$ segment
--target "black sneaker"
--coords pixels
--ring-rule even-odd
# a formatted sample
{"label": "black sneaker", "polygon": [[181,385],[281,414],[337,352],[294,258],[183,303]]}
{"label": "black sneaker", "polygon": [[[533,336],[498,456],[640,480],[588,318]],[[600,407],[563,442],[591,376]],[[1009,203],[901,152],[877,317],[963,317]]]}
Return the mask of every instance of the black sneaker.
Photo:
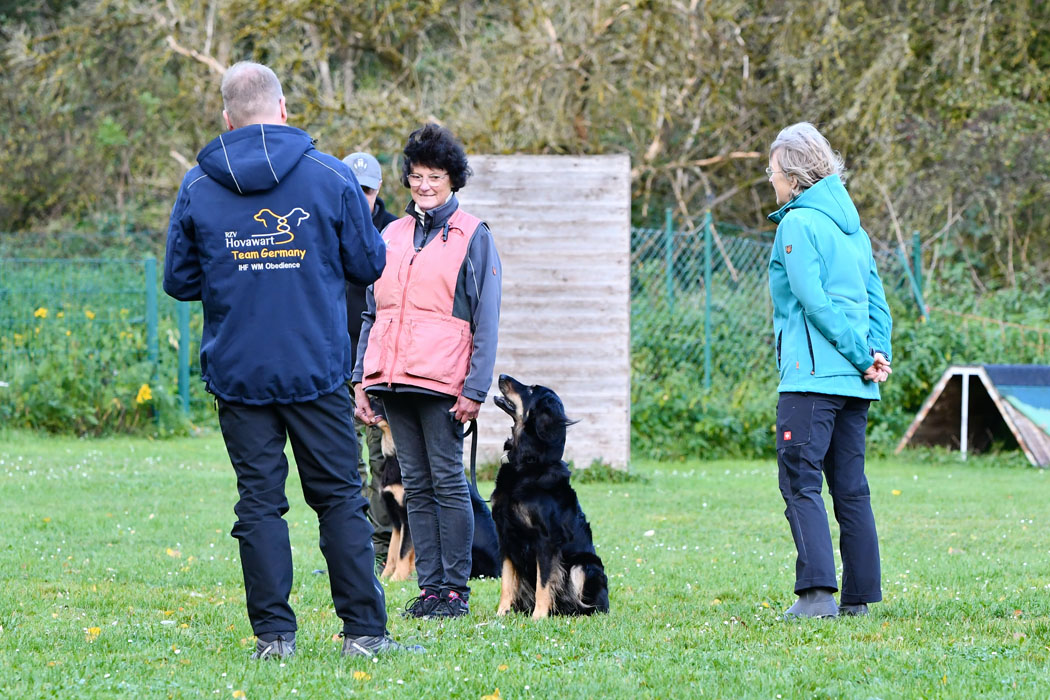
{"label": "black sneaker", "polygon": [[435,609],[441,601],[437,595],[424,589],[423,589],[418,597],[414,598],[407,603],[402,613],[402,617],[421,618],[427,618],[433,615]]}
{"label": "black sneaker", "polygon": [[341,656],[356,656],[371,657],[392,652],[406,652],[421,653],[426,651],[421,645],[402,645],[386,635],[372,636],[361,636],[353,637],[344,635]]}
{"label": "black sneaker", "polygon": [[286,659],[292,657],[295,653],[296,648],[293,634],[289,640],[285,635],[279,634],[271,641],[265,641],[257,639],[255,652],[249,658],[253,660]]}
{"label": "black sneaker", "polygon": [[866,603],[860,603],[856,604],[847,604],[838,606],[840,615],[849,616],[865,616],[869,614],[869,610]]}
{"label": "black sneaker", "polygon": [[431,617],[452,618],[468,615],[470,611],[468,602],[455,591],[450,591],[441,597],[440,603],[431,614]]}

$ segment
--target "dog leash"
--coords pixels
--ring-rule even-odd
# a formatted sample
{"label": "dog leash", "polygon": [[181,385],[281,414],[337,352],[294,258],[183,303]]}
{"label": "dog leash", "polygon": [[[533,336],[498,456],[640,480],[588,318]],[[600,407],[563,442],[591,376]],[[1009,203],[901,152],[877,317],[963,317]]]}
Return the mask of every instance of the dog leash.
{"label": "dog leash", "polygon": [[476,466],[477,446],[478,432],[476,419],[471,419],[469,426],[464,433],[464,438],[468,435],[472,436],[471,442],[470,459],[470,472],[471,480],[475,490],[477,491]]}

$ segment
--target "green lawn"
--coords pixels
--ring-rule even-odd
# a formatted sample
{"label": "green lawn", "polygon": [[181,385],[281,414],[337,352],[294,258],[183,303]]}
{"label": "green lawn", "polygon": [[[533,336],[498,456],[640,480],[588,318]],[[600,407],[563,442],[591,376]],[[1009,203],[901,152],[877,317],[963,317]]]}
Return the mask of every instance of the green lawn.
{"label": "green lawn", "polygon": [[397,639],[426,645],[427,655],[391,657],[378,662],[340,660],[335,619],[319,551],[315,516],[303,503],[295,477],[289,487],[296,573],[293,601],[300,618],[297,656],[286,664],[248,662],[253,643],[244,608],[236,544],[229,535],[236,486],[219,436],[156,442],[138,439],[79,440],[0,431],[0,578],[0,697],[271,698],[373,697],[424,698],[779,698],[1050,697],[1050,475],[1009,460],[902,459],[872,462],[868,468],[882,547],[885,601],[867,618],[785,623],[777,617],[792,601],[794,554],[771,461],[635,465],[642,481],[577,486],[610,578],[612,612],[605,617],[533,621],[521,616],[496,619],[497,581],[476,582],[469,618],[445,623],[408,621],[395,614],[415,590],[403,584],[387,585],[390,630]]}

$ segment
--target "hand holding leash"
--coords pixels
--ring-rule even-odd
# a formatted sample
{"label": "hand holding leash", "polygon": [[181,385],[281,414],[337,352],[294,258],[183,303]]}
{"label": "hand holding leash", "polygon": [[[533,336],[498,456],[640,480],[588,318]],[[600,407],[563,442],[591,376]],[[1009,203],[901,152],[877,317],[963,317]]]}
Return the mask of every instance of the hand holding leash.
{"label": "hand holding leash", "polygon": [[374,425],[378,422],[379,418],[374,412],[367,394],[360,384],[354,384],[355,416],[364,423],[368,425]]}
{"label": "hand holding leash", "polygon": [[480,411],[481,403],[460,395],[455,404],[449,411],[457,421],[466,424],[476,419]]}

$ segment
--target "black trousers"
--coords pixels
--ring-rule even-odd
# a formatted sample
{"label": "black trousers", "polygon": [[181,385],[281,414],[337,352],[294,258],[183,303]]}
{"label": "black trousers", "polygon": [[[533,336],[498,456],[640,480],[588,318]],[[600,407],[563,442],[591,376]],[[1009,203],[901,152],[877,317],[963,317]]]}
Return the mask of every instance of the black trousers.
{"label": "black trousers", "polygon": [[795,593],[816,587],[838,590],[833,548],[826,512],[821,494],[822,478],[826,478],[840,529],[839,547],[843,570],[840,605],[877,602],[882,599],[879,549],[868,484],[864,472],[865,436],[869,400],[812,393],[780,393],[777,409],[777,444],[780,490],[786,505],[785,515],[790,525],[797,552]]}
{"label": "black trousers", "polygon": [[219,401],[219,422],[237,478],[240,499],[234,508],[237,518],[231,533],[238,541],[249,616],[254,634],[295,631],[298,624],[289,602],[293,574],[288,528],[282,516],[290,509],[284,492],[289,465],[284,453],[286,439],[290,439],[307,504],[316,511],[319,522],[319,545],[327,563],[334,606],[347,635],[381,635],[386,629],[385,596],[374,572],[375,559],[371,541],[372,528],[366,517],[366,504],[356,470],[357,446],[349,393],[346,387],[309,402],[255,406]]}

